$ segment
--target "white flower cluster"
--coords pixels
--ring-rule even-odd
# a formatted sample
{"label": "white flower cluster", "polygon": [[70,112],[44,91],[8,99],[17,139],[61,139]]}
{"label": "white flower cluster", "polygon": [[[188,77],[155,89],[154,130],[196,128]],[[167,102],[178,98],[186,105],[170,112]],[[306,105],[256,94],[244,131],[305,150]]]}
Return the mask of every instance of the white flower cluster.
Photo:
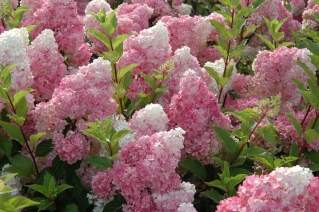
{"label": "white flower cluster", "polygon": [[147,135],[150,135],[156,132],[165,131],[167,130],[168,124],[168,118],[163,108],[160,104],[149,104],[144,108],[136,112],[130,122],[130,126],[136,133],[138,137],[142,135],[143,133],[148,132]]}
{"label": "white flower cluster", "polygon": [[297,166],[291,167],[282,167],[278,168],[269,175],[273,176],[284,185],[287,191],[286,193],[292,196],[297,196],[303,192],[309,184],[312,178],[313,178],[313,174],[309,168],[304,168],[298,165]]}
{"label": "white flower cluster", "polygon": [[25,88],[32,84],[32,75],[30,69],[30,63],[29,59],[27,55],[27,47],[29,43],[28,32],[26,28],[22,28],[18,29],[14,29],[7,31],[3,32],[0,36],[0,65],[6,66],[7,65],[14,65],[16,66],[12,74],[12,88],[17,90]]}
{"label": "white flower cluster", "polygon": [[53,31],[49,29],[45,29],[40,33],[32,43],[33,44],[29,47],[31,48],[42,49],[44,48],[48,50],[49,51],[57,51],[58,49],[58,45],[56,41],[54,36],[54,32]]}
{"label": "white flower cluster", "polygon": [[148,29],[141,31],[138,37],[140,43],[142,47],[147,49],[148,48],[157,49],[157,50],[170,48],[169,43],[169,33],[166,27],[163,23],[159,22],[156,25]]}
{"label": "white flower cluster", "polygon": [[163,207],[164,210],[169,211],[174,210],[178,207],[182,208],[179,210],[182,211],[181,209],[184,208],[189,208],[189,205],[193,205],[191,203],[193,200],[194,195],[196,191],[195,186],[192,184],[188,182],[182,182],[179,189],[166,193],[162,194],[156,193],[152,195],[154,199],[155,204],[159,205],[159,206]]}

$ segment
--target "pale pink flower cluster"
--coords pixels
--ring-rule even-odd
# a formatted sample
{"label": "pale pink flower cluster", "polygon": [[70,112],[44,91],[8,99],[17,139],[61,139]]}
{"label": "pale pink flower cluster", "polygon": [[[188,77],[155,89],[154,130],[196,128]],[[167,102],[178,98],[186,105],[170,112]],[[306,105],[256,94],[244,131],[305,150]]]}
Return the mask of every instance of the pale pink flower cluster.
{"label": "pale pink flower cluster", "polygon": [[[149,27],[149,21],[153,12],[153,9],[149,7],[145,4],[133,4],[123,3],[118,7],[116,11],[117,21],[118,26],[117,27],[117,34],[136,34],[140,32],[140,31]],[[102,0],[92,0],[87,6],[85,10],[84,25],[86,30],[92,29],[96,29],[100,31],[105,32],[98,22],[94,16],[97,12],[103,11],[107,13],[112,11],[111,7],[106,1]],[[89,39],[93,42],[93,51],[101,52],[106,50],[103,44],[95,38],[88,34]]]}
{"label": "pale pink flower cluster", "polygon": [[315,29],[318,28],[319,25],[318,20],[315,19],[315,16],[319,14],[319,4],[317,3],[313,0],[309,0],[308,3],[308,4],[302,15],[303,20],[302,21],[302,26],[303,28],[307,28],[307,27]]}
{"label": "pale pink flower cluster", "polygon": [[127,144],[120,150],[119,157],[111,169],[99,173],[93,178],[92,185],[93,191],[101,198],[108,198],[116,192],[120,192],[127,202],[124,207],[124,211],[166,211],[171,212],[176,211],[179,206],[183,203],[192,203],[195,191],[195,187],[189,183],[183,183],[175,170],[181,157],[181,151],[183,147],[183,137],[184,131],[179,128],[168,131],[162,131],[149,136],[144,136],[139,138],[134,141]]}
{"label": "pale pink flower cluster", "polygon": [[[130,2],[135,3],[145,4],[147,5],[151,8],[154,9],[154,16],[157,17],[165,15],[169,15],[172,14],[172,9],[168,3],[164,0],[133,0]],[[178,2],[177,4],[179,4]]]}
{"label": "pale pink flower cluster", "polygon": [[209,76],[207,76],[207,74],[206,70],[202,69],[196,57],[191,54],[191,51],[189,47],[185,46],[183,48],[177,49],[172,57],[173,66],[173,70],[171,70],[168,74],[167,79],[164,83],[167,88],[167,90],[163,97],[161,99],[161,103],[164,107],[166,111],[171,99],[171,97],[179,91],[179,88],[180,82],[184,75],[188,70],[192,70],[196,75],[200,77],[209,85],[211,80]]}
{"label": "pale pink flower cluster", "polygon": [[[238,74],[232,79],[231,86],[241,97],[246,98],[247,101],[255,101],[254,99],[258,99],[272,96],[281,95],[282,109],[286,110],[288,106],[295,106],[299,104],[301,100],[301,94],[292,80],[298,80],[304,83],[306,82],[307,78],[306,74],[303,69],[297,62],[299,61],[305,64],[314,72],[315,68],[311,61],[310,57],[311,53],[308,49],[302,49],[282,47],[273,51],[273,52],[266,50],[259,52],[255,59],[253,64],[254,76],[245,76]],[[238,108],[241,107],[244,102],[240,103],[231,102],[229,97],[229,104]],[[240,99],[241,102],[244,99]]]}
{"label": "pale pink flower cluster", "polygon": [[215,20],[223,23],[223,17],[217,13],[214,13],[207,17],[193,16],[195,17],[187,16],[174,17],[170,16],[165,16],[160,19],[160,22],[163,22],[167,27],[169,32],[170,42],[173,51],[184,46],[188,46],[191,50],[192,55],[199,58],[201,62],[212,61],[220,57],[218,51],[213,48],[212,47],[208,48],[208,41],[216,41],[218,35],[216,31],[209,22],[209,20]]}
{"label": "pale pink flower cluster", "polygon": [[117,28],[119,34],[126,34],[137,33],[144,29],[148,28],[149,26],[149,20],[150,20],[154,10],[145,4],[129,4],[125,3],[120,5],[117,9],[118,26],[118,30]]}
{"label": "pale pink flower cluster", "polygon": [[87,64],[91,56],[88,45],[84,41],[83,25],[82,21],[80,17],[77,13],[77,6],[75,0],[42,0],[40,4],[37,0],[29,0],[21,3],[30,8],[34,11],[27,13],[23,20],[23,26],[34,25],[36,26],[32,33],[32,37],[35,38],[39,33],[45,29],[50,29],[53,31],[58,44],[59,44],[59,50],[63,52],[64,56],[68,57],[68,62],[76,66]]}
{"label": "pale pink flower cluster", "polygon": [[[89,141],[78,133],[85,128],[85,122],[105,118],[111,115],[116,111],[117,105],[112,97],[113,93],[111,66],[109,62],[99,58],[89,65],[80,67],[76,73],[63,78],[59,86],[55,90],[50,101],[38,104],[34,112],[36,120],[36,127],[38,131],[48,132],[53,138],[56,150],[60,158],[71,164],[87,155],[89,146]],[[64,131],[69,128],[69,133]]]}
{"label": "pale pink flower cluster", "polygon": [[0,64],[3,66],[11,65],[15,65],[15,67],[11,74],[12,78],[12,88],[15,90],[19,90],[24,89],[31,86],[33,79],[32,74],[30,68],[30,60],[27,54],[27,49],[29,42],[29,35],[26,28],[21,28],[19,29],[14,29],[4,32],[0,34]]}
{"label": "pale pink flower cluster", "polygon": [[319,188],[319,177],[314,177],[310,169],[297,166],[288,168],[284,167],[278,168],[269,174],[258,176],[256,175],[248,176],[239,188],[236,196],[221,201],[217,209],[217,212],[237,212],[241,211],[254,212],[261,212],[290,211],[294,212],[301,211],[317,211],[319,196],[318,188]]}
{"label": "pale pink flower cluster", "polygon": [[130,98],[135,98],[138,93],[147,90],[148,87],[146,83],[140,73],[150,74],[156,69],[158,68],[168,60],[171,55],[171,47],[169,43],[169,38],[167,28],[161,23],[157,23],[156,25],[150,28],[143,30],[136,36],[132,36],[124,42],[124,52],[118,63],[119,68],[132,64],[138,65],[133,72],[133,81],[130,86],[130,90],[129,94],[128,94]]}
{"label": "pale pink flower cluster", "polygon": [[134,113],[134,114],[129,123],[130,128],[135,132],[136,137],[141,137],[145,135],[151,135],[157,132],[164,131],[166,131],[168,127],[168,118],[161,105],[157,104],[148,104],[146,107]]}
{"label": "pale pink flower cluster", "polygon": [[168,114],[170,127],[178,126],[184,129],[186,132],[184,146],[185,144],[184,152],[191,155],[209,164],[212,154],[218,152],[220,148],[219,143],[215,137],[211,128],[213,124],[222,127],[227,127],[229,124],[229,120],[220,110],[215,96],[208,88],[205,82],[199,77],[190,70],[181,80],[178,93],[173,96],[168,109]]}
{"label": "pale pink flower cluster", "polygon": [[38,101],[46,100],[50,99],[54,90],[59,84],[62,79],[66,73],[66,67],[63,56],[59,53],[57,44],[55,40],[53,31],[47,29],[41,32],[32,43],[28,48],[27,52],[30,60],[31,66],[31,70],[33,77],[33,87],[35,90],[35,96]]}

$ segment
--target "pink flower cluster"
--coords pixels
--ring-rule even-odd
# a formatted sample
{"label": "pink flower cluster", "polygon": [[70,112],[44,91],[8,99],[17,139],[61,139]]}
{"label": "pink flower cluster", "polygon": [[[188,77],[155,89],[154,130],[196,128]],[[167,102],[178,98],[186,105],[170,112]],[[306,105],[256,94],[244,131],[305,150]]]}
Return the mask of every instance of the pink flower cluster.
{"label": "pink flower cluster", "polygon": [[76,66],[87,64],[91,56],[88,45],[84,41],[83,24],[81,19],[77,12],[77,6],[75,0],[24,0],[21,4],[31,8],[31,12],[27,13],[23,20],[23,26],[34,25],[36,26],[32,33],[32,38],[36,37],[39,33],[45,29],[50,29],[53,31],[58,44],[59,44],[59,50],[68,58],[68,62]]}
{"label": "pink flower cluster", "polygon": [[305,28],[309,27],[314,29],[318,28],[319,25],[318,20],[315,19],[315,16],[319,14],[319,5],[313,0],[309,0],[308,3],[308,4],[302,15],[302,27]]}
{"label": "pink flower cluster", "polygon": [[248,176],[238,190],[237,196],[231,197],[222,201],[217,208],[217,212],[234,212],[245,211],[249,212],[290,211],[294,212],[301,211],[317,211],[319,196],[319,178],[313,176],[312,172],[307,168],[303,168],[298,166],[287,168],[278,168],[269,174],[260,176],[254,175]]}
{"label": "pink flower cluster", "polygon": [[209,163],[212,154],[218,152],[220,147],[219,143],[215,137],[211,128],[212,125],[216,125],[222,127],[226,127],[230,124],[228,118],[221,112],[215,96],[208,88],[204,81],[190,70],[182,79],[179,86],[179,91],[172,98],[168,110],[168,114],[170,127],[178,126],[182,128],[186,131],[184,147],[184,151],[201,160]]}
{"label": "pink flower cluster", "polygon": [[93,178],[92,185],[93,190],[101,198],[108,198],[116,192],[120,192],[126,201],[124,211],[166,211],[171,212],[176,211],[179,206],[183,203],[192,203],[195,191],[195,187],[191,184],[182,182],[175,170],[181,157],[181,151],[183,147],[183,137],[184,131],[179,128],[168,131],[162,131],[149,136],[143,136],[127,144],[120,150],[119,157],[111,169],[99,173]]}
{"label": "pink flower cluster", "polygon": [[33,77],[33,87],[35,90],[35,96],[38,101],[50,99],[54,90],[59,84],[62,79],[66,73],[66,67],[63,56],[59,53],[57,44],[54,37],[53,31],[47,29],[41,32],[32,43],[28,48],[28,55],[30,59],[31,66],[31,70]]}
{"label": "pink flower cluster", "polygon": [[140,73],[150,74],[156,69],[158,68],[168,60],[171,54],[171,48],[169,42],[169,38],[167,28],[161,23],[157,23],[156,25],[150,28],[143,30],[136,36],[132,36],[124,42],[124,52],[118,63],[119,68],[132,64],[138,64],[133,73],[133,81],[130,86],[130,93],[128,94],[130,98],[135,98],[138,93],[147,90],[148,87],[146,83]]}
{"label": "pink flower cluster", "polygon": [[[281,31],[283,31],[287,37],[291,36],[293,32],[297,31],[300,29],[301,25],[297,20],[294,20],[292,15],[286,8],[283,4],[281,0],[267,0],[262,3],[262,4],[247,20],[247,24],[253,24],[257,26],[261,26],[263,25],[264,21],[264,17],[270,20],[276,19],[281,21],[285,20],[283,25],[281,29]],[[261,32],[265,32],[266,28],[262,27]]]}
{"label": "pink flower cluster", "polygon": [[[85,121],[93,121],[105,118],[115,113],[117,106],[116,102],[112,98],[113,92],[111,66],[109,62],[100,58],[95,60],[90,64],[79,68],[78,72],[67,76],[63,78],[59,86],[55,90],[50,101],[39,103],[35,108],[34,113],[36,120],[36,126],[37,130],[47,132],[53,136],[56,151],[61,158],[71,164],[87,155],[89,146],[89,141],[78,133],[85,128]],[[70,132],[65,132],[66,127]]]}
{"label": "pink flower cluster", "polygon": [[218,36],[216,30],[210,25],[209,20],[214,20],[218,21],[222,23],[224,22],[223,16],[217,13],[213,13],[207,17],[194,16],[196,17],[186,16],[175,17],[169,16],[165,16],[160,19],[160,22],[163,22],[167,27],[169,32],[170,42],[173,51],[184,46],[188,46],[191,50],[191,52],[194,56],[199,57],[199,60],[203,63],[207,61],[214,61],[220,57],[218,51],[211,47],[209,49],[208,44],[209,41],[216,41]]}
{"label": "pink flower cluster", "polygon": [[297,63],[299,61],[305,64],[314,72],[315,68],[311,62],[310,55],[310,51],[306,49],[302,49],[281,47],[272,52],[267,50],[259,52],[253,63],[254,76],[248,76],[236,75],[232,81],[232,88],[243,97],[248,99],[261,98],[279,95],[281,96],[283,110],[286,110],[288,106],[295,106],[299,104],[301,100],[301,95],[293,81],[296,79],[302,82],[306,82],[307,77],[304,71]]}

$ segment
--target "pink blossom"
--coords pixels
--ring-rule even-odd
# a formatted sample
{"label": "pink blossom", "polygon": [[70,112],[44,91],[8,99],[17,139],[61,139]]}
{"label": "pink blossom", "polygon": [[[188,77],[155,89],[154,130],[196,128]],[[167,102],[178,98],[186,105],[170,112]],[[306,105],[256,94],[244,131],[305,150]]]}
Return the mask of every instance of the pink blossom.
{"label": "pink blossom", "polygon": [[37,100],[46,100],[50,99],[54,90],[59,84],[62,79],[66,73],[66,67],[63,61],[64,59],[60,54],[58,50],[58,46],[55,40],[53,32],[50,30],[45,30],[39,34],[28,49],[28,55],[30,59],[31,65],[31,69],[34,79],[33,83],[33,87],[36,92],[36,96]]}
{"label": "pink blossom", "polygon": [[[298,21],[294,20],[292,14],[286,9],[281,0],[265,0],[267,1],[263,2],[261,6],[259,6],[257,10],[247,19],[247,23],[248,25],[253,24],[257,26],[262,26],[264,22],[264,18],[266,18],[270,20],[276,19],[281,21],[285,20],[285,21],[281,29],[281,31],[283,31],[287,37],[291,37],[292,33],[300,29],[300,24]],[[265,33],[266,28],[260,30]]]}
{"label": "pink blossom", "polygon": [[144,4],[129,4],[125,3],[120,5],[117,9],[118,26],[118,30],[117,28],[119,34],[124,34],[137,33],[144,29],[148,28],[149,26],[149,21],[153,13],[153,9]]}
{"label": "pink blossom", "polygon": [[319,26],[318,21],[316,21],[315,16],[319,14],[319,4],[318,4],[314,1],[313,0],[309,0],[308,3],[308,4],[302,15],[302,26],[303,28],[307,28],[307,27],[315,29]]}
{"label": "pink blossom", "polygon": [[133,3],[147,4],[149,7],[154,9],[154,16],[157,17],[161,16],[168,15],[172,14],[172,10],[169,4],[164,0],[132,0],[132,4]]}
{"label": "pink blossom", "polygon": [[[173,130],[156,133],[150,136],[143,136],[134,141],[127,144],[120,150],[119,157],[111,169],[97,175],[93,180],[92,185],[94,191],[101,197],[109,197],[112,193],[112,186],[125,198],[127,204],[124,207],[124,211],[160,211],[161,208],[171,207],[169,211],[175,211],[181,202],[192,202],[195,188],[190,184],[182,184],[179,176],[175,171],[181,156],[181,150],[183,147],[183,130],[179,128]],[[170,196],[176,200],[166,197]]]}
{"label": "pink blossom", "polygon": [[[95,60],[89,65],[80,67],[78,72],[63,78],[59,85],[55,90],[50,101],[41,103],[37,105],[34,111],[36,119],[36,130],[48,132],[51,136],[54,135],[53,139],[55,144],[55,149],[61,158],[71,163],[83,158],[87,150],[87,146],[89,143],[86,139],[79,136],[75,136],[70,138],[64,138],[63,132],[66,126],[70,126],[75,135],[77,135],[79,131],[83,130],[83,121],[94,121],[99,119],[103,119],[113,114],[117,110],[117,105],[113,98],[113,92],[111,66],[109,62],[100,58]],[[67,156],[67,152],[73,150],[79,151],[73,155]],[[72,148],[72,143],[73,137],[76,142]],[[67,147],[63,148],[64,143]]]}
{"label": "pink blossom", "polygon": [[310,57],[310,51],[306,49],[302,49],[281,47],[272,52],[268,51],[263,51],[258,54],[253,64],[253,69],[255,70],[255,74],[250,81],[251,85],[249,90],[248,96],[253,95],[260,97],[264,97],[273,96],[280,94],[282,102],[283,110],[287,105],[287,103],[294,105],[299,104],[301,99],[301,95],[293,82],[294,79],[297,79],[304,83],[307,79],[306,75],[301,67],[297,63],[298,60],[306,64],[310,69],[314,71],[315,69],[311,62]]}
{"label": "pink blossom", "polygon": [[130,127],[135,133],[137,137],[140,137],[146,135],[151,135],[157,132],[164,131],[166,131],[168,127],[168,118],[161,105],[157,104],[148,104],[146,107],[134,113],[133,117],[132,118],[129,123]]}
{"label": "pink blossom", "polygon": [[154,26],[150,28],[143,30],[136,36],[132,36],[124,42],[124,52],[118,63],[119,68],[132,64],[136,64],[138,65],[133,72],[133,78],[134,80],[130,88],[131,94],[133,98],[140,92],[131,92],[140,86],[134,83],[134,81],[142,78],[139,74],[142,72],[146,74],[152,73],[156,69],[166,62],[166,60],[170,57],[171,53],[171,48],[169,44],[169,40],[167,28],[161,23],[159,23]]}
{"label": "pink blossom", "polygon": [[65,136],[62,134],[56,134],[53,136],[54,142],[54,148],[61,160],[65,161],[69,164],[72,164],[76,162],[85,158],[88,154],[90,150],[90,144],[84,136],[77,132],[70,132]]}
{"label": "pink blossom", "polygon": [[318,192],[311,192],[319,186],[318,182],[319,182],[318,178],[313,176],[311,171],[307,168],[303,168],[298,166],[288,168],[279,168],[267,175],[257,176],[256,175],[248,176],[241,186],[238,188],[237,196],[228,198],[228,199],[221,201],[216,211],[218,212],[251,211],[251,212],[282,211],[315,211],[319,204],[314,202],[318,199]]}
{"label": "pink blossom", "polygon": [[223,127],[227,127],[229,121],[221,112],[215,96],[208,88],[204,81],[199,77],[190,72],[190,73],[181,80],[180,89],[172,98],[168,111],[168,115],[171,127],[180,126],[186,131],[185,140],[185,146],[184,150],[186,154],[189,154],[205,162],[210,162],[211,154],[218,152],[220,147],[219,143],[216,139],[211,129],[212,124]]}
{"label": "pink blossom", "polygon": [[[68,62],[76,66],[87,64],[90,58],[91,54],[87,52],[84,54],[83,50],[88,51],[89,49],[82,46],[87,45],[84,41],[83,26],[81,18],[78,16],[77,11],[76,2],[73,0],[43,0],[43,4],[36,4],[31,1],[25,2],[25,6],[29,6],[28,3],[31,3],[31,7],[35,6],[33,13],[26,16],[23,21],[23,26],[32,25],[36,25],[36,28],[32,32],[32,37],[35,38],[39,33],[45,29],[50,29],[53,31],[58,44],[59,44],[59,50],[63,52],[66,57],[68,58]],[[78,51],[81,51],[82,56],[81,60],[78,60],[75,55],[79,56]]]}

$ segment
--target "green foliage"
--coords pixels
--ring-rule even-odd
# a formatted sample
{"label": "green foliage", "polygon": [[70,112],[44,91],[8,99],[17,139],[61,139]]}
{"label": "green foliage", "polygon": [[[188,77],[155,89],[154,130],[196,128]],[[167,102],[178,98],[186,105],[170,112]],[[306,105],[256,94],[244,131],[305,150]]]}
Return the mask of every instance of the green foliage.
{"label": "green foliage", "polygon": [[[121,130],[117,131],[113,128],[112,121],[111,119],[106,119],[101,121],[93,122],[88,124],[88,128],[83,131],[84,134],[91,137],[96,139],[98,141],[103,145],[105,146],[108,151],[108,156],[112,158],[112,157],[116,156],[117,153],[119,149],[119,145],[118,144],[121,139],[131,132],[128,130]],[[95,158],[95,162],[96,160],[98,158]],[[101,160],[101,158],[98,159]],[[91,161],[92,163],[92,158]]]}
{"label": "green foliage", "polygon": [[8,186],[6,185],[8,181],[9,181],[16,175],[12,174],[8,174],[10,175],[5,175],[0,177],[0,211],[7,212],[17,212],[22,210],[22,209],[37,205],[40,203],[31,200],[25,197],[21,196],[12,195],[13,190]]}
{"label": "green foliage", "polygon": [[195,176],[200,179],[204,181],[207,176],[206,170],[205,168],[201,163],[201,162],[195,159],[189,158],[185,158],[187,159],[183,159],[180,163],[180,165],[184,170],[189,171]]}
{"label": "green foliage", "polygon": [[[222,173],[218,174],[219,177],[220,178],[206,183],[209,187],[212,187],[221,191],[225,192],[226,197],[227,196],[231,196],[235,194],[236,192],[236,187],[245,179],[246,175],[247,174],[238,174],[234,176],[231,175],[230,170],[229,163],[225,161],[223,165]],[[211,189],[210,192],[211,190],[210,194],[212,195],[214,202],[216,198],[220,197],[219,193],[217,191],[213,190],[213,193]]]}
{"label": "green foliage", "polygon": [[273,50],[279,47],[285,46],[288,47],[292,46],[295,44],[292,42],[286,42],[284,39],[285,35],[283,31],[282,33],[280,30],[286,20],[280,21],[276,19],[270,20],[264,17],[264,20],[267,28],[270,35],[270,38],[268,38],[268,36],[260,34],[257,34],[258,38],[271,50]]}
{"label": "green foliage", "polygon": [[27,187],[34,191],[39,193],[46,198],[41,197],[41,198],[36,199],[40,202],[39,209],[39,210],[43,210],[48,209],[53,205],[55,200],[58,196],[58,195],[67,190],[72,188],[73,187],[67,184],[58,184],[53,176],[46,172],[44,175],[42,184],[36,184],[28,185]]}
{"label": "green foliage", "polygon": [[23,17],[24,13],[28,12],[28,8],[24,6],[20,6],[15,9],[13,8],[10,0],[2,0],[4,1],[0,2],[0,9],[1,7],[0,14],[0,19],[3,19],[6,27],[7,27],[10,29],[19,27]]}

